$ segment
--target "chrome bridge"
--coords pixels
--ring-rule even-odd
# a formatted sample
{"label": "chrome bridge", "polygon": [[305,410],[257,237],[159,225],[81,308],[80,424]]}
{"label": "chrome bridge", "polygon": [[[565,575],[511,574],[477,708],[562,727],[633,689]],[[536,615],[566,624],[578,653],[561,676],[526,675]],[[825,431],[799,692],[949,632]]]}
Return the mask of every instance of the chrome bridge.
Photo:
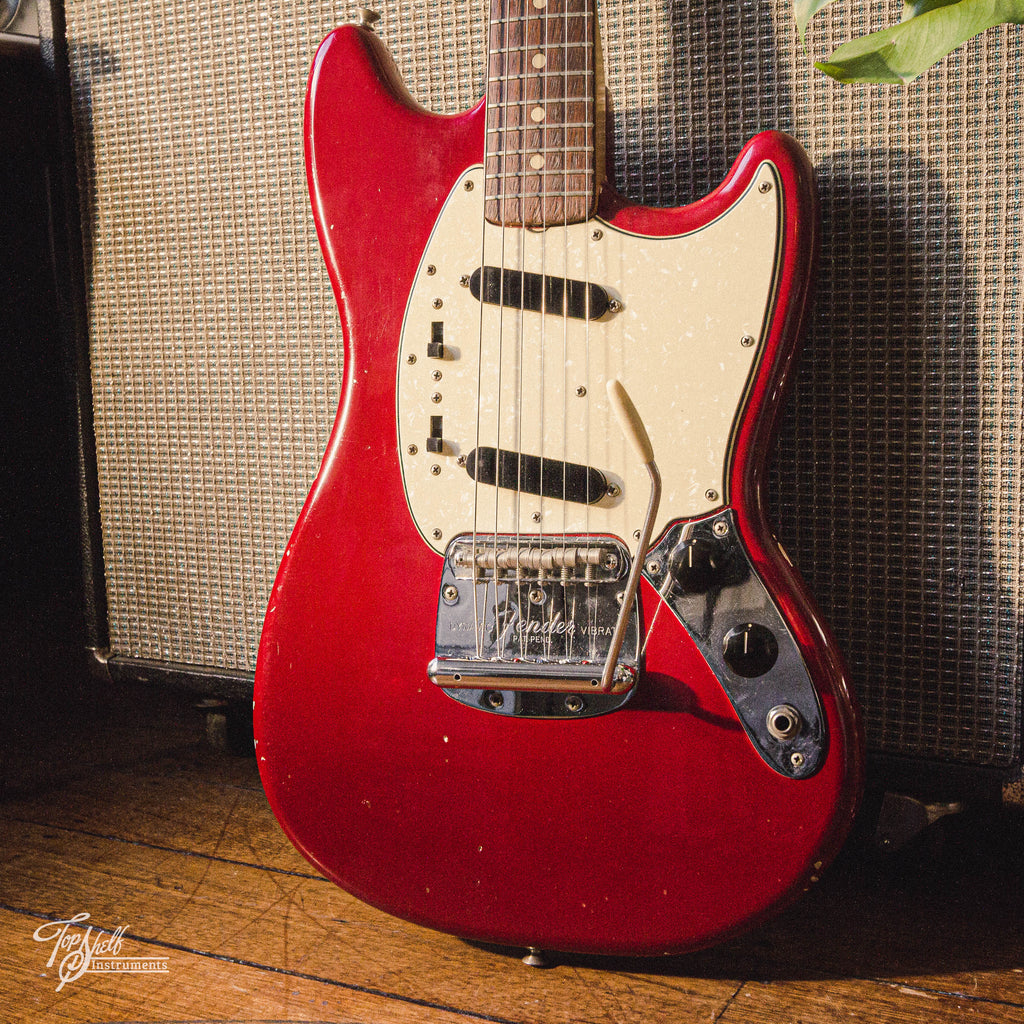
{"label": "chrome bridge", "polygon": [[463,535],[452,540],[446,552],[438,605],[434,658],[428,667],[429,678],[455,700],[486,712],[523,717],[587,717],[617,709],[629,699],[638,675],[639,610],[633,607],[609,689],[602,689],[602,674],[621,606],[631,559],[625,546],[613,537],[516,536],[512,535]]}

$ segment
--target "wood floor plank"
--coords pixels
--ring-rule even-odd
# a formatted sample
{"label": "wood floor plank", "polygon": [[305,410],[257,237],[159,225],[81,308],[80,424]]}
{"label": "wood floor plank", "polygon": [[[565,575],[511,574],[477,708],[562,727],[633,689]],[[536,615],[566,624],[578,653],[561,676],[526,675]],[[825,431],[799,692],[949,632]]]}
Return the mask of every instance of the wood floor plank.
{"label": "wood floor plank", "polygon": [[[727,946],[691,957],[646,964],[624,964],[680,983],[688,974],[728,984],[744,976],[786,979],[843,977],[878,978],[911,987],[919,985],[1009,1003],[1020,1001],[1022,975],[1014,972],[1024,940],[1024,919],[1019,891],[1006,891],[999,877],[984,878],[982,871],[935,880],[934,886],[908,889],[841,867],[777,921]],[[223,757],[197,747],[133,765],[84,774],[45,794],[6,803],[4,813],[52,827],[77,829],[121,839],[300,874],[316,873],[286,840],[266,804],[253,760]],[[349,900],[348,920],[363,920],[368,908]],[[393,927],[399,924],[376,914],[374,927]],[[439,938],[423,932],[427,946]]]}
{"label": "wood floor plank", "polygon": [[[161,730],[153,722],[136,742],[129,724],[95,738],[94,753],[78,759],[42,753],[0,806],[0,903],[35,916],[87,912],[106,929],[127,923],[131,942],[171,951],[182,977],[89,977],[91,995],[39,1003],[38,977],[20,954],[11,962],[7,951],[29,942],[20,922],[42,919],[8,911],[0,916],[0,1000],[4,1020],[342,1020],[407,1021],[622,1022],[659,1020],[753,1024],[782,1021],[927,1024],[958,1020],[1024,1021],[1024,860],[1019,833],[987,830],[985,843],[962,844],[898,870],[842,864],[783,916],[744,938],[703,953],[658,962],[563,957],[548,971],[529,971],[510,953],[477,947],[388,918],[321,880],[287,841],[266,805],[253,759],[229,758],[203,748],[195,720],[183,716],[175,729]],[[155,981],[161,986],[150,1001],[139,986]]]}
{"label": "wood floor plank", "polygon": [[7,818],[76,829],[85,832],[253,864],[278,870],[311,873],[315,871],[288,841],[269,808],[253,760],[206,756],[192,751],[189,759],[166,758],[128,770],[117,769],[88,773],[46,793],[5,802],[2,813]]}
{"label": "wood floor plank", "polygon": [[41,922],[36,918],[0,910],[0,948],[4,949],[0,985],[0,998],[5,1024],[120,1022],[180,1021],[213,1022],[301,1021],[392,1022],[396,1024],[482,1024],[484,1018],[294,975],[140,942],[126,942],[123,953],[126,957],[167,957],[167,973],[131,974],[86,973],[58,990],[57,967],[47,967],[49,948],[30,939]]}
{"label": "wood floor plank", "polygon": [[517,958],[408,925],[369,908],[323,880],[279,873],[117,841],[48,826],[28,824],[9,827],[0,839],[3,903],[17,911],[63,917],[85,910],[99,928],[128,927],[126,941],[153,942],[180,949],[270,966],[312,979],[342,983],[411,1001],[420,1000],[462,1012],[518,1022],[589,1021],[644,1022],[668,1017],[681,1023],[713,1020],[735,991],[739,980],[618,973],[581,962],[542,972],[522,967]]}
{"label": "wood floor plank", "polygon": [[968,998],[891,983],[844,980],[833,982],[747,982],[718,1020],[718,1024],[775,1024],[798,1021],[819,1024],[960,1024],[968,1020],[975,1024],[1009,1024],[1024,1021],[1024,1007]]}

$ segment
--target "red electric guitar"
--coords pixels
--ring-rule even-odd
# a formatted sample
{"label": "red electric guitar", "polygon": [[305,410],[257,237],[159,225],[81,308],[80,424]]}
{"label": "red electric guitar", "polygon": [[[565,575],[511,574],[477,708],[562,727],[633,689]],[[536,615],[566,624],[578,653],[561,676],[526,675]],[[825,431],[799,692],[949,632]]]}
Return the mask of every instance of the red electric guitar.
{"label": "red electric guitar", "polygon": [[292,841],[319,870],[358,897],[397,916],[474,940],[566,951],[648,954],[693,950],[751,925],[810,886],[846,835],[861,787],[860,734],[839,654],[764,517],[765,461],[807,303],[817,231],[813,170],[797,142],[771,131],[750,140],[719,189],[688,207],[655,210],[627,202],[604,180],[604,98],[593,0],[491,0],[487,98],[466,114],[439,117],[420,108],[404,89],[367,11],[321,43],[310,75],[305,124],[306,160],[314,217],[345,329],[344,385],[338,416],[321,469],[288,544],[269,604],[255,676],[257,760],[271,805]]}

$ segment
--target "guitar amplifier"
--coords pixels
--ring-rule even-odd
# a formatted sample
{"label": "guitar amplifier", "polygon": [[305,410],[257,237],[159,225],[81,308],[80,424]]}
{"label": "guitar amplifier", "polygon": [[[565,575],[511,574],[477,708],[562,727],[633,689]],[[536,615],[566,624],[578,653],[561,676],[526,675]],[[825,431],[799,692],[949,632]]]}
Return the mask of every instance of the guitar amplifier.
{"label": "guitar amplifier", "polygon": [[[836,0],[814,21],[806,51],[798,42],[790,6],[769,0],[708,4],[672,0],[640,6],[610,0],[600,5],[612,123],[614,177],[620,192],[653,205],[683,204],[716,186],[746,139],[764,128],[782,128],[803,143],[817,169],[823,229],[813,320],[774,456],[769,505],[778,533],[838,635],[864,712],[869,752],[884,774],[903,766],[1009,777],[1021,760],[1021,643],[1024,614],[1024,419],[1022,261],[1022,36],[1018,30],[992,29],[907,88],[840,86],[811,64],[846,39],[883,26],[889,5]],[[248,689],[270,584],[330,432],[340,388],[342,332],[310,216],[302,155],[302,115],[308,66],[321,36],[356,9],[316,0],[275,5],[77,1],[56,12],[55,65],[66,78],[82,248],[82,333],[92,371],[83,434],[92,468],[93,645],[108,670],[240,696]],[[385,0],[377,28],[418,100],[438,112],[454,112],[474,103],[483,90],[486,3]]]}

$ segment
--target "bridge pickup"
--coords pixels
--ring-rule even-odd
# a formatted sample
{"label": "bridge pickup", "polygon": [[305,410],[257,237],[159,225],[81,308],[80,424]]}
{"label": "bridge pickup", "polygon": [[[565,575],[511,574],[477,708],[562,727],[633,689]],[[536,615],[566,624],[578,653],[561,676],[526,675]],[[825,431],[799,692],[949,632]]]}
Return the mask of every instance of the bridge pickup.
{"label": "bridge pickup", "polygon": [[477,300],[481,299],[481,277],[483,277],[483,301],[491,304],[578,319],[596,320],[609,311],[611,300],[606,290],[598,285],[577,280],[489,266],[474,271],[470,279],[470,291]]}
{"label": "bridge pickup", "polygon": [[525,493],[585,504],[595,504],[608,494],[608,481],[602,472],[594,468],[547,458],[481,446],[468,455],[465,467],[470,477],[479,482],[519,491]]}

